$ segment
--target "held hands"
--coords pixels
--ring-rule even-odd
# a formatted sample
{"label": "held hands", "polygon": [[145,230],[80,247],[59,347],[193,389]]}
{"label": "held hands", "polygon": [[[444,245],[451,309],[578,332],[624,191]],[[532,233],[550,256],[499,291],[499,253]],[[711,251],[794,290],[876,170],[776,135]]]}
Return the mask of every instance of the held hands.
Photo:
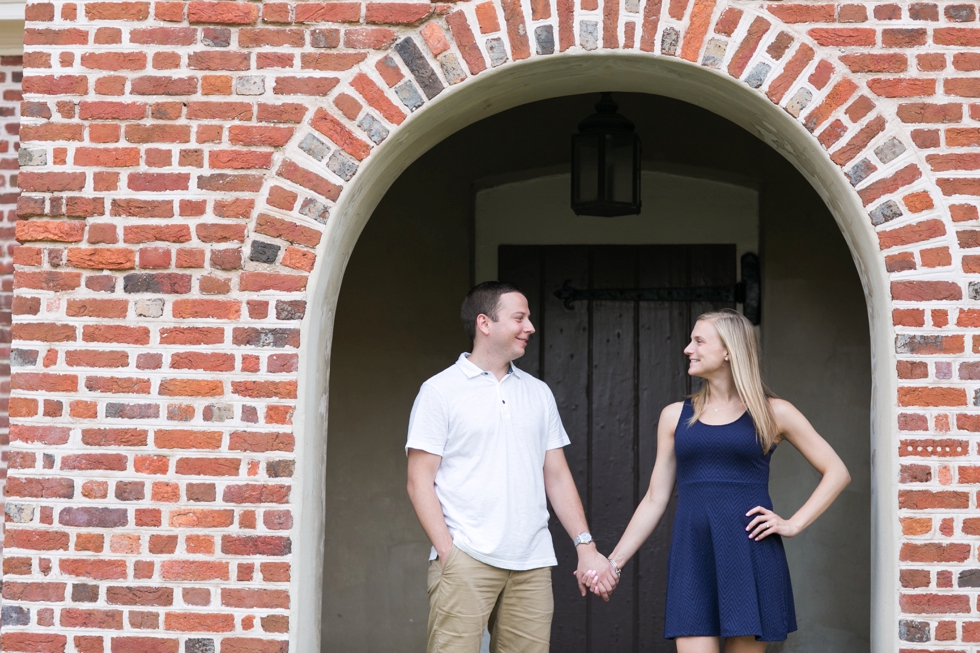
{"label": "held hands", "polygon": [[799,533],[801,529],[791,521],[782,519],[772,511],[761,506],[757,506],[745,514],[748,516],[757,515],[746,527],[746,531],[750,531],[749,538],[758,541],[772,534],[777,534],[783,537],[793,537]]}
{"label": "held hands", "polygon": [[594,545],[583,545],[578,547],[579,551],[579,559],[578,568],[574,573],[578,582],[579,589],[583,597],[591,590],[595,594],[602,597],[604,601],[608,601],[611,594],[618,584],[619,577],[615,569],[605,556],[599,553]]}

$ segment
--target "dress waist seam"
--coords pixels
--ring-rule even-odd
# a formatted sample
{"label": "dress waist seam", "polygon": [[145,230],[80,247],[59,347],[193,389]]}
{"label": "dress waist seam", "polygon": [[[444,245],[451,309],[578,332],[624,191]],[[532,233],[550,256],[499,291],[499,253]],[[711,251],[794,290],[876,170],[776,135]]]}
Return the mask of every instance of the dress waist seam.
{"label": "dress waist seam", "polygon": [[713,480],[708,480],[686,481],[677,483],[677,487],[714,484],[731,485],[751,485],[755,486],[768,487],[769,481],[763,482],[738,481],[730,480]]}

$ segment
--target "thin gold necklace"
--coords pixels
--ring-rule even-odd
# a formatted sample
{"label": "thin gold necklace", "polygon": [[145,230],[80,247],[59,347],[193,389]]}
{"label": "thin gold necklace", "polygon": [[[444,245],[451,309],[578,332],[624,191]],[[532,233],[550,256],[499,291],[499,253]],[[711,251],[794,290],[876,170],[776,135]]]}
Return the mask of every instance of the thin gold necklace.
{"label": "thin gold necklace", "polygon": [[734,404],[730,406],[723,408],[713,408],[711,409],[715,412],[719,412],[727,410],[729,410],[738,406],[740,404]]}

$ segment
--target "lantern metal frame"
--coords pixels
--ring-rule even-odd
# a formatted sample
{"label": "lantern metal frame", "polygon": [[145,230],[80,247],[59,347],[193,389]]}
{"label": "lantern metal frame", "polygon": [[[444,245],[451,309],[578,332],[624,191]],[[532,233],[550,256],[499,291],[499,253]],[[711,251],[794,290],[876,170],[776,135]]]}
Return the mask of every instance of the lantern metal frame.
{"label": "lantern metal frame", "polygon": [[[642,206],[641,195],[642,166],[640,137],[635,133],[635,125],[628,119],[618,113],[618,105],[612,100],[611,93],[604,92],[595,107],[596,113],[579,123],[579,133],[572,135],[571,202],[571,208],[577,215],[605,217],[614,217],[639,214]],[[612,140],[631,137],[633,154],[630,178],[632,184],[631,201],[617,201],[608,196],[610,191],[609,167],[607,163],[609,151],[612,147]],[[597,198],[582,200],[582,161],[580,157],[581,145],[592,140],[597,151],[596,176]]]}

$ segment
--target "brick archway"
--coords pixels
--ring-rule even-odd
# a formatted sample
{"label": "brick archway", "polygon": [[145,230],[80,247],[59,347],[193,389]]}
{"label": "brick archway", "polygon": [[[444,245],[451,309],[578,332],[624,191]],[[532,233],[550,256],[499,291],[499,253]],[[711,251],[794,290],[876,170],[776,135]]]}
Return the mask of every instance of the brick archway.
{"label": "brick archway", "polygon": [[[311,305],[318,305],[317,327],[308,327],[317,337],[304,336],[302,360],[310,366],[300,370],[300,432],[325,433],[326,417],[311,411],[326,394],[334,307],[339,293],[344,267],[362,226],[387,188],[408,164],[437,141],[476,119],[520,103],[559,95],[608,89],[667,93],[684,100],[699,97],[705,106],[731,119],[740,114],[740,124],[775,146],[797,164],[803,164],[806,173],[844,225],[868,292],[877,362],[875,401],[875,447],[879,463],[897,470],[897,462],[883,463],[898,456],[890,442],[895,416],[891,347],[894,339],[885,271],[867,212],[845,180],[835,187],[827,170],[840,177],[834,164],[827,160],[825,168],[806,164],[813,138],[807,130],[786,131],[792,117],[773,114],[771,102],[757,102],[748,89],[731,88],[731,81],[692,72],[677,73],[688,64],[628,57],[593,58],[586,55],[573,63],[579,67],[578,79],[549,82],[563,64],[554,58],[554,67],[530,62],[514,68],[512,74],[537,92],[522,91],[506,97],[513,80],[501,79],[481,91],[475,83],[472,96],[449,96],[445,101],[448,106],[428,123],[406,125],[404,141],[394,143],[394,156],[376,159],[381,171],[365,167],[365,183],[359,186],[355,178],[351,186],[359,196],[352,202],[338,201],[325,234],[327,253],[323,257],[332,265],[313,277],[318,287],[309,289]],[[875,570],[874,600],[879,612],[891,602],[894,615],[897,611],[898,588],[888,580],[897,577],[898,545],[889,530],[895,520],[894,479],[875,477],[877,498],[888,505],[878,506],[880,521],[872,527],[876,553],[892,552],[875,558],[880,568]],[[299,506],[300,523],[307,527],[297,540],[296,552],[303,564],[318,568],[306,554],[314,550],[323,530],[321,501],[316,499],[310,512]],[[317,476],[323,465],[312,461],[325,460],[325,442],[309,439],[303,452],[316,488],[322,487],[322,477]],[[315,606],[321,590],[318,581],[308,579],[306,587],[296,587],[302,606]],[[299,615],[299,641],[313,631],[319,612],[311,607],[308,622]],[[876,642],[894,638],[894,617],[880,619]],[[476,108],[491,97],[497,97],[491,108]],[[613,68],[623,68],[621,79],[611,72]],[[716,97],[707,99],[708,88]],[[312,640],[300,646],[314,646]]]}
{"label": "brick archway", "polygon": [[[953,577],[974,558],[976,526],[959,515],[975,505],[972,433],[980,431],[974,406],[977,311],[967,303],[980,296],[977,218],[978,158],[966,148],[980,145],[979,112],[963,98],[980,97],[980,85],[966,74],[939,80],[949,53],[956,72],[974,71],[980,35],[954,23],[977,18],[961,5],[768,5],[708,0],[532,0],[453,4],[176,2],[140,2],[57,5],[39,2],[28,7],[22,170],[13,335],[19,367],[12,376],[10,501],[26,507],[9,526],[4,557],[29,578],[5,577],[5,602],[15,607],[54,601],[58,606],[3,628],[3,648],[66,644],[76,628],[99,628],[120,652],[144,645],[115,631],[121,609],[89,607],[89,593],[67,598],[64,580],[84,578],[121,606],[120,583],[161,588],[165,608],[135,625],[152,638],[222,637],[232,650],[283,645],[287,622],[293,651],[317,651],[319,576],[330,337],[344,266],[364,224],[388,186],[422,152],[463,126],[511,106],[560,94],[608,89],[658,93],[697,103],[743,126],[785,155],[824,197],[851,247],[868,299],[874,357],[874,650],[897,650],[899,641],[973,641],[972,594]],[[208,577],[216,593],[189,592],[175,604],[174,589]],[[266,625],[237,612],[258,607],[273,613]],[[180,545],[193,561],[156,561]],[[91,569],[110,550],[110,572]],[[930,39],[937,52],[909,52]],[[198,501],[220,502],[222,510],[203,510]]]}
{"label": "brick archway", "polygon": [[[915,598],[899,597],[896,493],[898,458],[891,436],[896,421],[929,419],[921,414],[895,411],[894,324],[906,327],[904,302],[955,301],[962,298],[962,278],[952,265],[960,244],[953,239],[955,214],[968,221],[976,209],[970,204],[943,205],[943,192],[920,157],[919,140],[935,137],[925,128],[910,132],[904,121],[933,120],[931,106],[879,106],[864,80],[846,68],[820,57],[829,47],[857,37],[819,28],[804,36],[779,19],[798,19],[798,8],[769,7],[774,15],[737,7],[717,8],[706,3],[692,7],[685,32],[647,16],[637,41],[635,25],[623,24],[623,42],[616,41],[615,19],[606,17],[601,42],[613,44],[603,56],[638,56],[636,67],[678,64],[677,77],[697,77],[693,65],[741,85],[739,91],[753,92],[804,130],[810,146],[788,147],[785,127],[739,119],[737,112],[710,107],[747,128],[784,154],[815,184],[836,215],[854,254],[869,299],[875,354],[874,443],[876,466],[873,475],[876,522],[873,526],[873,650],[895,650],[898,617]],[[483,74],[501,76],[509,68],[531,67],[545,58],[590,57],[599,23],[556,26],[567,55],[547,48],[555,25],[537,25],[533,56],[519,13],[505,7],[497,8],[504,20],[495,24],[488,4],[478,8],[462,7],[402,37],[394,51],[363,62],[347,84],[339,84],[333,105],[317,108],[272,181],[262,221],[293,209],[310,219],[310,205],[330,217],[325,231],[327,259],[334,262],[333,274],[325,272],[324,338],[304,338],[304,345],[329,356],[329,332],[343,265],[364,222],[380,197],[358,187],[357,172],[343,186],[335,176],[326,178],[310,164],[310,158],[322,160],[315,148],[325,141],[334,154],[321,157],[333,173],[328,156],[342,157],[369,171],[373,148],[385,153],[385,139],[398,137],[422,120],[428,105],[450,104]],[[473,111],[450,126],[443,125],[434,141],[424,128],[391,148],[396,152],[381,176],[390,181],[434,142],[482,116]],[[949,400],[927,395],[944,389],[913,387],[897,389],[899,406],[933,407]],[[849,184],[832,191],[806,160],[818,150]],[[642,85],[618,85],[607,75],[602,81],[555,83],[565,93],[600,89],[641,90]],[[327,369],[310,364],[299,396],[310,391],[309,403],[326,391]],[[491,28],[507,29],[511,51],[501,52],[490,36],[481,50],[473,34]],[[313,525],[302,542],[318,541],[321,515],[310,514],[301,522]],[[298,641],[308,645],[317,625],[300,617]],[[922,336],[910,335],[898,339],[912,344],[897,353],[924,353]],[[851,67],[880,66],[875,57],[845,56]],[[378,144],[370,142],[369,129],[381,123],[387,134]],[[543,90],[522,93],[525,102],[563,92]],[[922,452],[934,442],[910,438],[902,444]],[[955,342],[940,338],[939,352],[962,353]],[[500,98],[488,115],[522,101]],[[306,450],[308,460],[322,460],[324,451],[316,445]],[[315,603],[319,586],[296,591]],[[662,83],[661,93],[683,98],[686,94]],[[365,196],[346,204],[348,187]],[[909,544],[902,547],[902,560],[908,560]],[[919,594],[926,602],[943,600]],[[965,394],[952,401],[965,404]],[[325,352],[315,343],[326,340]],[[487,67],[496,56],[497,69]],[[893,88],[904,82],[888,80]]]}

